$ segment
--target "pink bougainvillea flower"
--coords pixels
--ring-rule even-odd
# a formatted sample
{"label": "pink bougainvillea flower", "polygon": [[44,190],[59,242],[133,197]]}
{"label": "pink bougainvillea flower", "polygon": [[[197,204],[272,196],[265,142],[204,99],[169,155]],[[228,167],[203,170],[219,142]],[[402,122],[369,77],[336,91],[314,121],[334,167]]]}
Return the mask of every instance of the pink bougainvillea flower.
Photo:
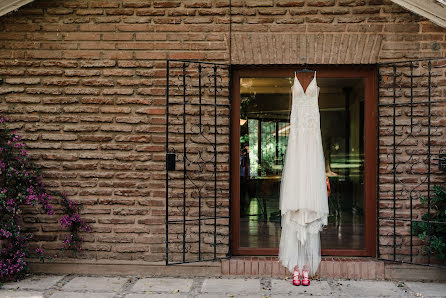
{"label": "pink bougainvillea flower", "polygon": [[[0,251],[0,281],[16,279],[22,276],[29,269],[25,258],[36,256],[44,260],[44,252],[41,248],[37,248],[31,252],[28,247],[28,242],[32,237],[32,233],[23,234],[20,227],[22,206],[26,205],[38,207],[50,216],[55,214],[52,198],[41,179],[38,169],[28,157],[28,153],[25,149],[25,144],[19,134],[8,129],[7,125],[8,119],[0,114],[0,176],[2,184],[0,191],[0,240],[2,244]],[[70,235],[64,242],[65,248],[77,252],[81,251],[82,237],[78,236],[80,232],[91,232],[90,226],[83,221],[79,215],[80,203],[70,201],[65,194],[61,195],[57,194],[61,199],[61,203],[63,215],[59,222],[65,228],[69,230]]]}

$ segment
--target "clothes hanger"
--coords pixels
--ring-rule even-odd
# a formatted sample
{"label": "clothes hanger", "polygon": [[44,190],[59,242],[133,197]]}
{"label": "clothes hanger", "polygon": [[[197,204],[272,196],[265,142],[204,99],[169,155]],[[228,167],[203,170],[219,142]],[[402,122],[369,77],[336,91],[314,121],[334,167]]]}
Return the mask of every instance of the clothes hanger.
{"label": "clothes hanger", "polygon": [[297,77],[296,74],[299,73],[309,72],[314,73],[314,78],[316,75],[316,70],[314,70],[306,68],[306,64],[305,66],[304,64],[305,67],[302,69],[294,72],[295,76],[296,77]]}
{"label": "clothes hanger", "polygon": [[311,69],[304,68],[304,69],[293,72],[296,74],[296,73],[309,72],[317,72],[315,70],[311,70]]}
{"label": "clothes hanger", "polygon": [[304,64],[305,67],[302,69],[294,72],[295,76],[296,77],[297,77],[296,74],[299,73],[310,72],[314,73],[314,76],[316,76],[316,70],[312,70],[307,68],[306,69],[306,64]]}
{"label": "clothes hanger", "polygon": [[304,63],[304,68],[300,70],[294,72],[296,76],[296,73],[309,72],[317,72],[314,70],[308,69]]}

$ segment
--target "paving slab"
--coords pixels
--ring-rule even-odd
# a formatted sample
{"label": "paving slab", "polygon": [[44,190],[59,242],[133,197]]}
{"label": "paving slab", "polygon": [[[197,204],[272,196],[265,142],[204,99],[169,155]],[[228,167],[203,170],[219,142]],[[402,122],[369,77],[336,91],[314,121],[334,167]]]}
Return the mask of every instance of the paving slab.
{"label": "paving slab", "polygon": [[420,294],[425,297],[446,297],[446,283],[435,283],[415,282],[405,282],[406,286],[411,290],[417,294],[419,293]]}
{"label": "paving slab", "polygon": [[5,289],[21,289],[42,290],[48,289],[50,288],[63,278],[63,276],[59,276],[35,275],[22,280],[17,282],[8,282],[3,285],[4,290]]}
{"label": "paving slab", "polygon": [[70,292],[58,292],[48,296],[51,298],[99,298],[113,298],[115,295],[115,293],[88,293]]}
{"label": "paving slab", "polygon": [[[313,297],[324,298],[342,297],[346,297],[347,296],[337,295],[323,296],[315,295],[317,296],[310,294],[299,294],[298,297]],[[282,298],[297,297],[295,294],[276,294],[269,297],[274,298]]]}
{"label": "paving slab", "polygon": [[216,293],[239,294],[260,293],[260,280],[256,279],[205,279],[201,289],[201,293]]}
{"label": "paving slab", "polygon": [[323,281],[313,280],[310,281],[310,286],[294,286],[291,279],[287,280],[271,279],[271,284],[272,296],[277,297],[274,295],[306,295],[311,296],[309,295],[316,296],[331,296],[335,292],[330,286],[327,281]]}
{"label": "paving slab", "polygon": [[133,292],[148,292],[146,291],[155,292],[189,292],[191,289],[193,283],[193,279],[169,278],[144,278],[137,281],[133,286],[130,291]]}
{"label": "paving slab", "polygon": [[333,289],[337,292],[343,295],[354,297],[381,297],[385,296],[390,297],[399,297],[410,296],[402,288],[397,286],[394,282],[386,281],[368,281],[358,280],[354,281],[348,280],[335,280],[333,283]]}
{"label": "paving slab", "polygon": [[186,298],[189,296],[186,294],[156,294],[148,293],[146,294],[130,294],[125,296],[125,298],[149,298],[147,297],[154,298]]}
{"label": "paving slab", "polygon": [[33,291],[23,291],[5,290],[0,290],[0,297],[5,298],[42,298],[44,297],[43,292]]}
{"label": "paving slab", "polygon": [[84,291],[107,292],[119,292],[124,284],[128,281],[128,278],[118,277],[76,277],[70,281],[61,288],[65,291]]}
{"label": "paving slab", "polygon": [[260,298],[269,297],[261,294],[253,295],[255,294],[242,295],[224,294],[200,294],[194,297],[199,298],[227,298],[234,297],[253,298]]}

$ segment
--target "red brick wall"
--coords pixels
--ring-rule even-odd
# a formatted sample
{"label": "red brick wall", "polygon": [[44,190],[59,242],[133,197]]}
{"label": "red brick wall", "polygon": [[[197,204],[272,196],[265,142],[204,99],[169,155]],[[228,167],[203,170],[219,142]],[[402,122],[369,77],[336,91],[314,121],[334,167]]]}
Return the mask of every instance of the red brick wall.
{"label": "red brick wall", "polygon": [[[91,262],[104,259],[117,260],[160,261],[164,260],[165,242],[164,214],[165,206],[165,58],[182,58],[229,62],[229,1],[151,1],[141,0],[63,1],[41,0],[0,18],[0,76],[6,81],[0,87],[0,112],[8,111],[15,127],[23,134],[34,159],[43,167],[44,179],[47,185],[67,192],[68,196],[85,204],[84,215],[92,225],[95,232],[85,236],[85,252],[81,257]],[[422,18],[408,12],[387,0],[232,0],[232,32],[254,39],[258,33],[274,36],[291,33],[305,36],[309,50],[297,60],[289,59],[287,63],[355,63],[355,54],[350,45],[360,45],[361,35],[374,35],[373,44],[380,40],[379,46],[365,46],[363,51],[369,51],[367,63],[390,60],[437,56],[445,56],[445,30]],[[49,250],[59,248],[62,234],[55,219],[42,216],[34,227],[40,236],[38,244]],[[332,42],[325,53],[343,46],[351,55],[337,59],[313,53],[318,36],[329,37],[340,42]],[[275,64],[287,61],[279,57],[294,56],[285,46],[273,48],[258,53],[259,59],[249,63],[264,63],[263,57],[276,53],[268,62]],[[242,39],[232,40],[232,54],[235,58],[249,57],[250,44],[241,46]],[[221,136],[229,141],[227,132]]]}

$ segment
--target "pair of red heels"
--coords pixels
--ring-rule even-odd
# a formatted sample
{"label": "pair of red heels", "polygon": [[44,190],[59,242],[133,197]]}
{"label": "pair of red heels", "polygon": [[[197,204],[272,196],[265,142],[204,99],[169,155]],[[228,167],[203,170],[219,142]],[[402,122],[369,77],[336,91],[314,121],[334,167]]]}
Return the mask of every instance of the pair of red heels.
{"label": "pair of red heels", "polygon": [[293,285],[298,286],[302,285],[305,286],[309,286],[310,284],[309,274],[308,270],[302,270],[302,280],[300,279],[300,275],[301,275],[298,269],[296,269],[294,270],[293,279]]}

